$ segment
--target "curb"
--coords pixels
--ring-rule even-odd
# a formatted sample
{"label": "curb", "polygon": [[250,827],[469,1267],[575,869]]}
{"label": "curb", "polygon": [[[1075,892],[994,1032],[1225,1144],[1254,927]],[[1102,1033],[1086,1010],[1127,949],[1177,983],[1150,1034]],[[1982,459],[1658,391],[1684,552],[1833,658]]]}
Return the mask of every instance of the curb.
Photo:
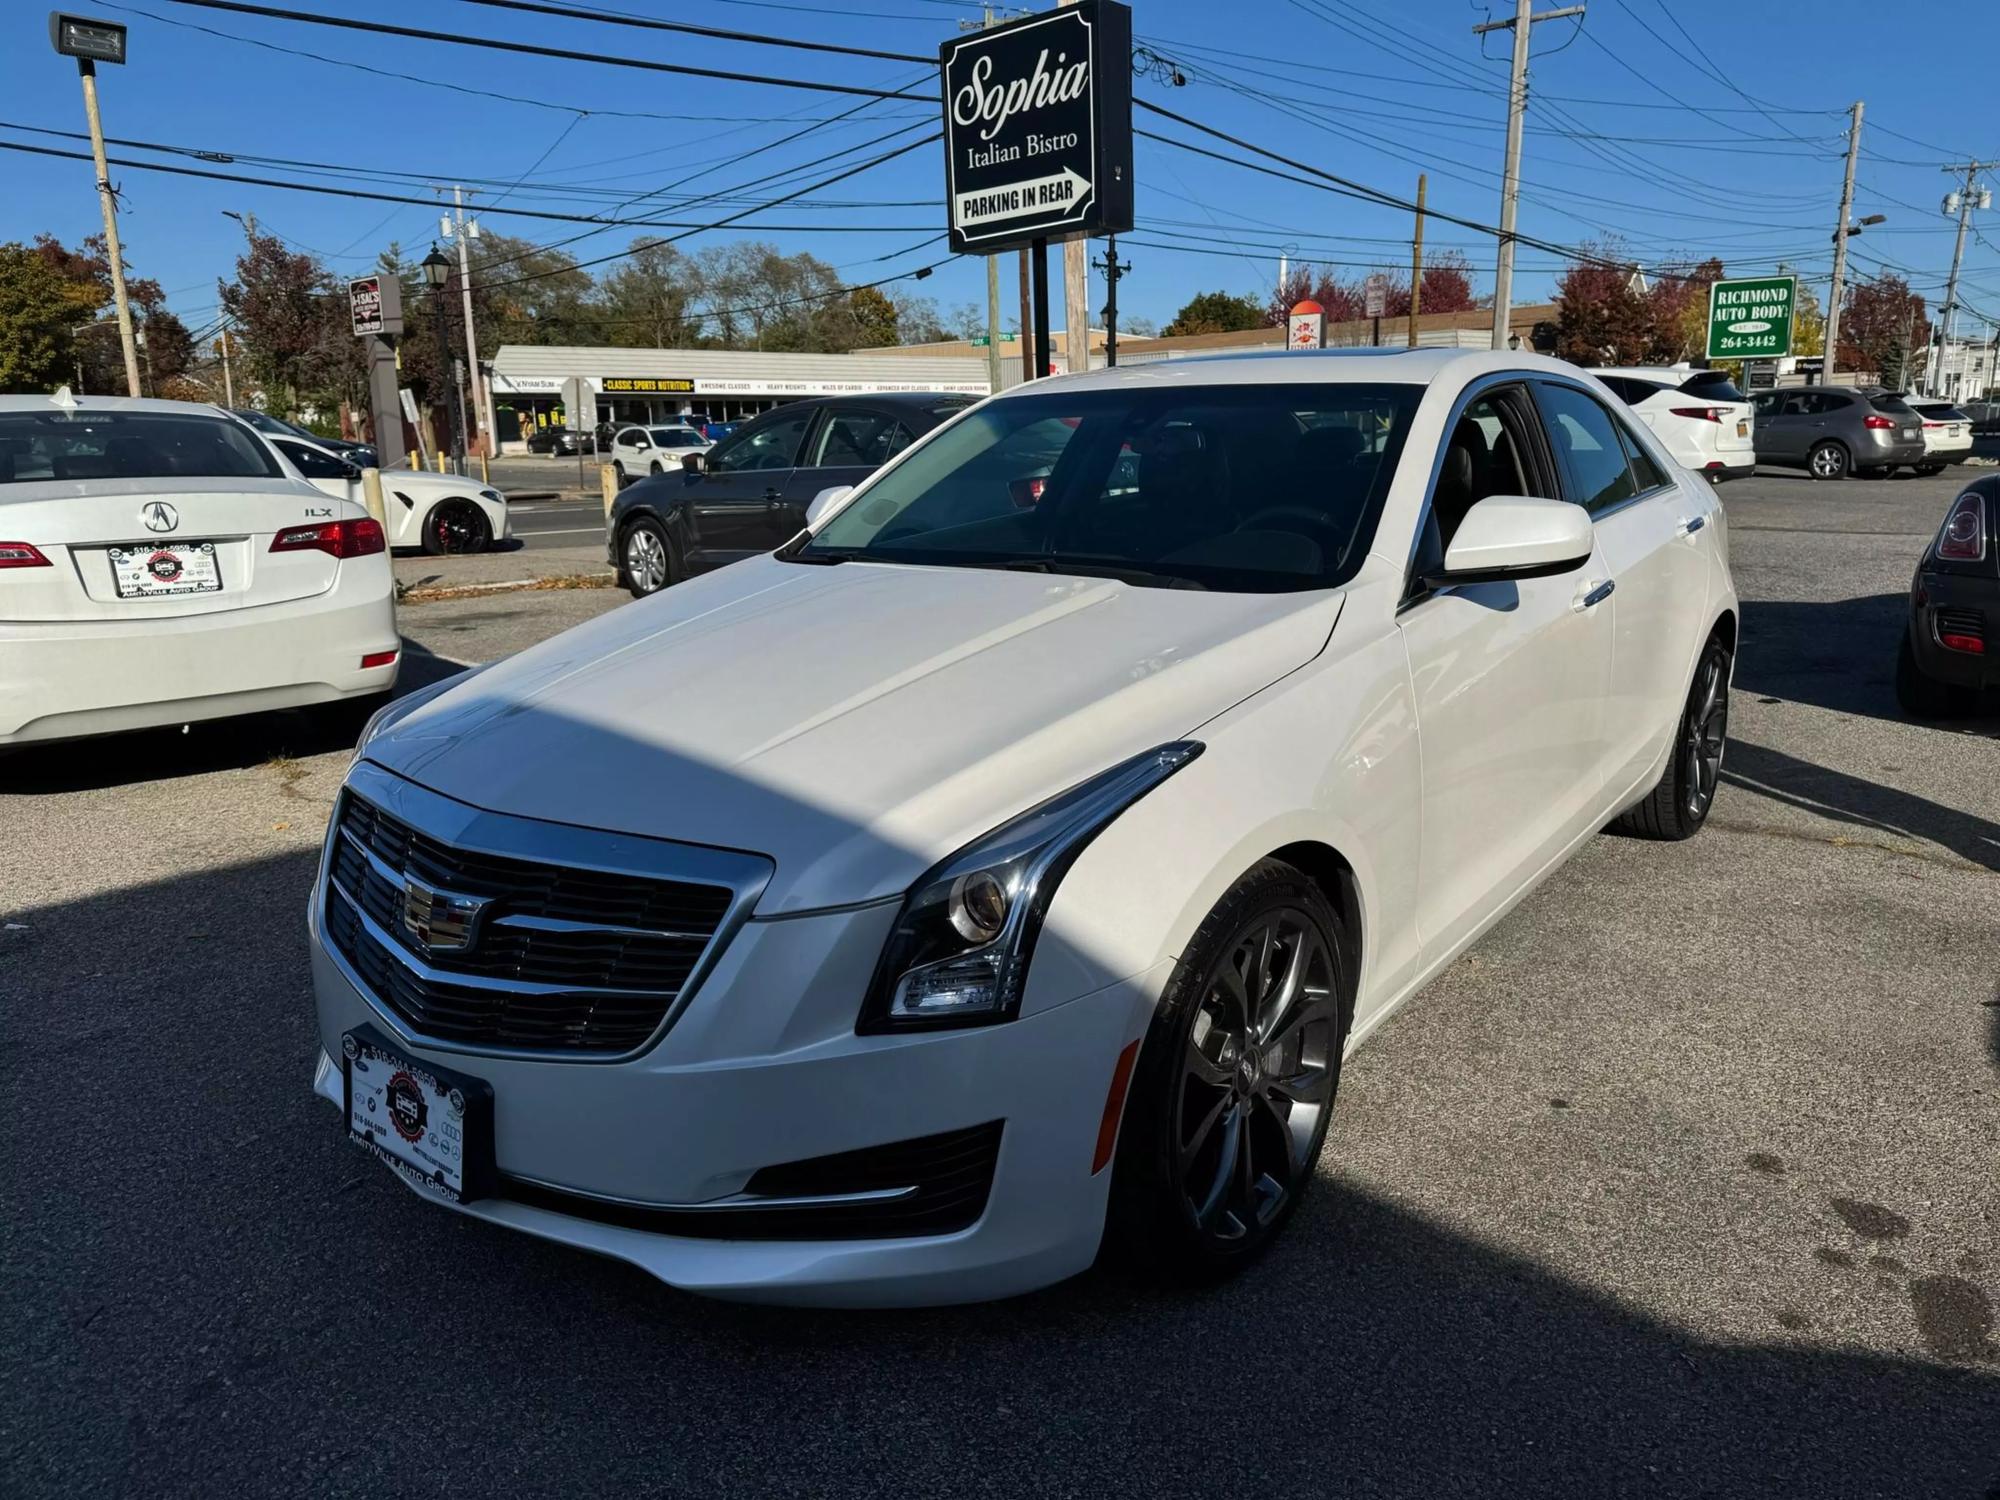
{"label": "curb", "polygon": [[616,576],[608,570],[603,574],[560,575],[441,587],[418,586],[399,591],[396,602],[400,605],[424,603],[510,592],[533,591],[560,591],[616,588]]}

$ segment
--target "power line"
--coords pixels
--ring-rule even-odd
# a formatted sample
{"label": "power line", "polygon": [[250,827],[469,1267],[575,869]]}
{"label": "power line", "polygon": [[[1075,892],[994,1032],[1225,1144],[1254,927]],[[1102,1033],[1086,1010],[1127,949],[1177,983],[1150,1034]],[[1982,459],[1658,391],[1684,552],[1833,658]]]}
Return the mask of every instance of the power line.
{"label": "power line", "polygon": [[289,21],[363,33],[401,37],[559,60],[574,61],[652,72],[849,95],[920,100],[926,96],[878,90],[861,86],[724,70],[616,56],[370,22],[252,4],[242,0],[167,0],[167,3]]}
{"label": "power line", "polygon": [[936,58],[781,37],[650,18],[607,10],[548,3],[538,0],[459,0],[464,3],[506,10],[585,20],[637,29],[677,33],[757,45],[904,62],[935,64]]}

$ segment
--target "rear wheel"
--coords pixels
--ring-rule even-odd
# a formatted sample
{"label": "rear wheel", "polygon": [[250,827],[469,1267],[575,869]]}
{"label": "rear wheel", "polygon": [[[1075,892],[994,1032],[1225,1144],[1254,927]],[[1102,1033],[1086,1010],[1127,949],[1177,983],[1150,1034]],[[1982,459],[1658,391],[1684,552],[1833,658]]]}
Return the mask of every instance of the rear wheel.
{"label": "rear wheel", "polygon": [[1948,719],[1969,713],[1975,705],[1976,694],[1962,686],[1940,682],[1925,674],[1915,655],[1907,624],[1900,645],[1895,680],[1896,693],[1899,704],[1908,715],[1922,719]]}
{"label": "rear wheel", "polygon": [[621,489],[627,481],[627,475],[621,460],[614,460],[613,466],[616,483]]}
{"label": "rear wheel", "polygon": [[1857,469],[1855,473],[1861,479],[1873,481],[1880,481],[1889,479],[1894,473],[1894,466],[1870,466]]}
{"label": "rear wheel", "polygon": [[659,591],[673,581],[675,569],[671,543],[660,524],[652,518],[642,516],[631,523],[625,531],[620,552],[623,580],[634,597],[642,598]]}
{"label": "rear wheel", "polygon": [[1616,818],[1613,826],[1622,832],[1644,838],[1671,841],[1689,839],[1704,826],[1717,789],[1725,751],[1729,703],[1730,652],[1720,638],[1712,637],[1701,654],[1677,730],[1675,745],[1668,766],[1651,794]]}
{"label": "rear wheel", "polygon": [[1342,1053],[1351,1021],[1352,961],[1344,924],[1319,888],[1291,865],[1265,859],[1241,879],[1204,920],[1168,984],[1144,1044],[1118,1148],[1106,1245],[1110,1258],[1177,1279],[1216,1280],[1254,1259],[1275,1238],[1313,1179],[1337,1093]]}
{"label": "rear wheel", "polygon": [[491,527],[483,510],[471,500],[442,501],[430,511],[423,522],[422,543],[425,552],[435,555],[457,555],[484,552],[491,543]]}
{"label": "rear wheel", "polygon": [[1827,441],[1815,445],[1809,453],[1807,464],[1810,475],[1816,480],[1838,480],[1848,474],[1849,460],[1846,449],[1837,442]]}

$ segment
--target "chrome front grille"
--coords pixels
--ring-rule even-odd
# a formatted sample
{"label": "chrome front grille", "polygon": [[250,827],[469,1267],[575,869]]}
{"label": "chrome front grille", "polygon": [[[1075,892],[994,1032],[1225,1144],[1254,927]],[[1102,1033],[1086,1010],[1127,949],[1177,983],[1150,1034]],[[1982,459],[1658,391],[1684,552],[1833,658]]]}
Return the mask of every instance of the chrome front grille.
{"label": "chrome front grille", "polygon": [[[484,813],[410,785],[364,763],[357,766],[337,806],[326,853],[322,906],[325,940],[352,980],[412,1037],[458,1049],[602,1058],[628,1054],[648,1043],[679,1009],[769,875],[768,860]],[[455,926],[432,929],[416,917],[434,897],[473,913]]]}

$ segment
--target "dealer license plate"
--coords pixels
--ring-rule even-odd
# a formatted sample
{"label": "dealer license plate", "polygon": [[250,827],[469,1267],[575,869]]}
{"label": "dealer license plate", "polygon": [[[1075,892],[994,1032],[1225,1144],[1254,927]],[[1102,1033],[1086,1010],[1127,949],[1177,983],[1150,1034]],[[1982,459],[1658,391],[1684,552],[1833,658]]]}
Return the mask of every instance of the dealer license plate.
{"label": "dealer license plate", "polygon": [[411,1182],[459,1203],[482,1194],[485,1175],[481,1163],[491,1161],[491,1089],[482,1082],[409,1060],[383,1044],[366,1028],[344,1038],[348,1129],[352,1138]]}
{"label": "dealer license plate", "polygon": [[177,542],[172,545],[116,547],[107,549],[118,597],[157,597],[217,592],[222,586],[214,542]]}

